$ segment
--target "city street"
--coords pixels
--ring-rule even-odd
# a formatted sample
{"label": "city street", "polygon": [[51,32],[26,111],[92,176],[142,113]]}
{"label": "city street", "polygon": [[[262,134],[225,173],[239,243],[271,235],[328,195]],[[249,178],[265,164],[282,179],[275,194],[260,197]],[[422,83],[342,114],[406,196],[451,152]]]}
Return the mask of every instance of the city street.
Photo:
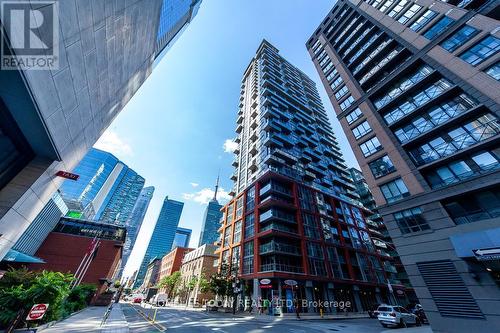
{"label": "city street", "polygon": [[234,317],[229,313],[210,313],[177,307],[157,308],[155,324],[150,323],[140,311],[153,314],[154,309],[146,308],[137,305],[127,304],[122,304],[122,309],[129,326],[130,332],[138,333],[163,331],[165,330],[182,333],[205,332],[212,331],[225,333],[236,332],[240,333],[245,332],[257,333],[262,332],[318,333],[323,332],[368,333],[390,332],[417,333],[431,333],[429,326],[417,327],[402,329],[385,329],[381,327],[377,320],[371,319],[322,320],[316,319],[295,321],[295,319],[276,317],[270,317],[266,315],[258,316],[243,316],[238,315]]}

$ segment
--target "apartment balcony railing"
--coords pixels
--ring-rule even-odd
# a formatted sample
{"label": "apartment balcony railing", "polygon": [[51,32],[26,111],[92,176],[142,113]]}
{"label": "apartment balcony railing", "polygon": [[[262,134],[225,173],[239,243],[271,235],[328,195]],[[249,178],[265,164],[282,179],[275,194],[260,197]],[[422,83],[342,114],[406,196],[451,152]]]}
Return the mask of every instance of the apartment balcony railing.
{"label": "apartment balcony railing", "polygon": [[260,215],[260,223],[265,222],[269,220],[273,220],[274,219],[289,223],[295,224],[296,222],[294,216],[291,214],[285,213],[275,209],[271,209],[261,214]]}
{"label": "apartment balcony railing", "polygon": [[260,268],[260,272],[266,272],[275,271],[284,272],[297,273],[301,274],[304,272],[302,267],[300,266],[289,265],[283,264],[262,264]]}
{"label": "apartment balcony railing", "polygon": [[498,120],[494,120],[479,126],[468,132],[462,134],[453,138],[453,141],[449,142],[444,142],[432,147],[428,144],[425,145],[425,151],[423,151],[424,147],[411,151],[411,156],[417,165],[423,165],[450,155],[456,152],[467,148],[479,142],[483,141],[500,133],[500,126]]}
{"label": "apartment balcony railing", "polygon": [[299,255],[300,257],[301,253],[300,248],[296,246],[285,244],[280,243],[272,241],[272,242],[265,244],[260,245],[259,250],[260,250],[260,254],[265,254],[270,253],[277,252],[295,255]]}
{"label": "apartment balcony railing", "polygon": [[449,177],[442,179],[440,183],[434,183],[430,186],[434,189],[440,188],[466,180],[469,178],[483,174],[499,168],[500,168],[500,164],[496,161],[488,165],[482,165],[480,170],[476,171],[471,170],[469,171],[463,172],[459,174],[455,174]]}
{"label": "apartment balcony railing", "polygon": [[264,232],[269,230],[273,230],[283,232],[295,234],[297,234],[297,230],[291,227],[284,225],[271,223],[260,228],[260,232]]}

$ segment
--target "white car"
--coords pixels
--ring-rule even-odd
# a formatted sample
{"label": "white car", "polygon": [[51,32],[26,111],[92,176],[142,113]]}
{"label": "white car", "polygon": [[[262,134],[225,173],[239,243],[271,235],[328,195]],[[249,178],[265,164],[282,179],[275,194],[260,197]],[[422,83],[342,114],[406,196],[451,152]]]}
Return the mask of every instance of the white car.
{"label": "white car", "polygon": [[416,315],[411,313],[403,307],[399,306],[387,305],[382,305],[377,308],[378,315],[378,319],[382,326],[385,327],[392,326],[405,327],[408,325],[413,325],[420,326],[421,324],[420,320]]}

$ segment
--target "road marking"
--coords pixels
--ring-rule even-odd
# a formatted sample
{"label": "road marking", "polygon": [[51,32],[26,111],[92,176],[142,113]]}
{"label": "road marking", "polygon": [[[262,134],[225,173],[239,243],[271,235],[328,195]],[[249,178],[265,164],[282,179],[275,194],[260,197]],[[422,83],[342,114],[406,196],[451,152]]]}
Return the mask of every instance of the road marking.
{"label": "road marking", "polygon": [[160,332],[163,332],[167,330],[167,328],[162,325],[158,323],[154,323],[150,320],[145,315],[143,312],[138,310],[135,306],[130,306],[129,304],[129,307],[131,307],[141,316],[152,326]]}

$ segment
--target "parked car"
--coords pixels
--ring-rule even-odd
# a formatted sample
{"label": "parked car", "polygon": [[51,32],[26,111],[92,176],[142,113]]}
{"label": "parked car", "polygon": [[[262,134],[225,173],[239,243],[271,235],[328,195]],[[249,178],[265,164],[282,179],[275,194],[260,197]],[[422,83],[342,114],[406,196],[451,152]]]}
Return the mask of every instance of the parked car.
{"label": "parked car", "polygon": [[377,318],[378,314],[378,310],[377,312],[378,307],[382,304],[376,304],[372,306],[371,307],[368,311],[368,314],[370,318]]}
{"label": "parked car", "polygon": [[223,306],[223,302],[219,300],[210,300],[210,301],[206,303],[206,307],[207,311],[218,311],[219,307],[221,307]]}
{"label": "parked car", "polygon": [[405,327],[408,325],[413,325],[420,326],[421,322],[419,318],[415,314],[411,313],[403,307],[399,306],[387,305],[382,305],[377,308],[378,314],[378,319],[383,327],[393,326],[400,327]]}

